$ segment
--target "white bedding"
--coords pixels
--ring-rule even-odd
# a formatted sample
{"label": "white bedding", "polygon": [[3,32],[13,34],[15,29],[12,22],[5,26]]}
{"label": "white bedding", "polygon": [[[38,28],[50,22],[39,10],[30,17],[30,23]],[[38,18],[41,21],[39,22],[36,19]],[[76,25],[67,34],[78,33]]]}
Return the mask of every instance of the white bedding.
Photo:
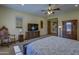
{"label": "white bedding", "polygon": [[47,37],[33,42],[27,45],[27,55],[74,55],[72,54],[76,55],[79,55],[79,41],[72,40],[70,39],[62,38],[54,36],[49,36],[51,37]]}

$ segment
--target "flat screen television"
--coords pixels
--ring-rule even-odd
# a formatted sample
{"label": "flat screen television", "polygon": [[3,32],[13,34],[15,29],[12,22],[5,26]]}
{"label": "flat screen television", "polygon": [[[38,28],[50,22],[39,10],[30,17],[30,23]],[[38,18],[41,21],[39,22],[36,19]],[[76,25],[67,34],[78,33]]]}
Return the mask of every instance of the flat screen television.
{"label": "flat screen television", "polygon": [[28,24],[28,31],[37,31],[38,29],[38,24]]}

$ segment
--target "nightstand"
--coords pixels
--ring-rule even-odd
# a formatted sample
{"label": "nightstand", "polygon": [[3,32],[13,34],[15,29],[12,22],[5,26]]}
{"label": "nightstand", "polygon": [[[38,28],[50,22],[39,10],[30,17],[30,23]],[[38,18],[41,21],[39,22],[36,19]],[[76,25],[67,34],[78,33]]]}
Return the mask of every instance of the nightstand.
{"label": "nightstand", "polygon": [[25,35],[22,34],[18,35],[18,38],[19,42],[23,42],[24,40],[24,36]]}

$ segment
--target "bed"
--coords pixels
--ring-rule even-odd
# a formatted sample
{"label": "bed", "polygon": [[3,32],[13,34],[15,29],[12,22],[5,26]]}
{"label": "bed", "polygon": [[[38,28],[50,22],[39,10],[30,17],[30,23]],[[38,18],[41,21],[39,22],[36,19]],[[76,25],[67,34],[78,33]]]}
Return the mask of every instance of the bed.
{"label": "bed", "polygon": [[62,38],[54,36],[50,36],[50,37],[43,38],[39,40],[37,40],[33,42],[26,44],[23,46],[24,50],[24,54],[31,55],[79,55],[79,41],[74,40],[65,38]]}

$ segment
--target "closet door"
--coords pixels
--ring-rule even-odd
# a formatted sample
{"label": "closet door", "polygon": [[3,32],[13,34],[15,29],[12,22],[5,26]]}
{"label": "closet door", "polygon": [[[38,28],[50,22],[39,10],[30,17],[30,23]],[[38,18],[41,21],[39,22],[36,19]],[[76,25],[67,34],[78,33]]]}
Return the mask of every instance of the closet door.
{"label": "closet door", "polygon": [[77,20],[70,20],[68,21],[63,21],[62,24],[63,25],[62,32],[63,30],[62,35],[63,37],[73,39],[77,40]]}

